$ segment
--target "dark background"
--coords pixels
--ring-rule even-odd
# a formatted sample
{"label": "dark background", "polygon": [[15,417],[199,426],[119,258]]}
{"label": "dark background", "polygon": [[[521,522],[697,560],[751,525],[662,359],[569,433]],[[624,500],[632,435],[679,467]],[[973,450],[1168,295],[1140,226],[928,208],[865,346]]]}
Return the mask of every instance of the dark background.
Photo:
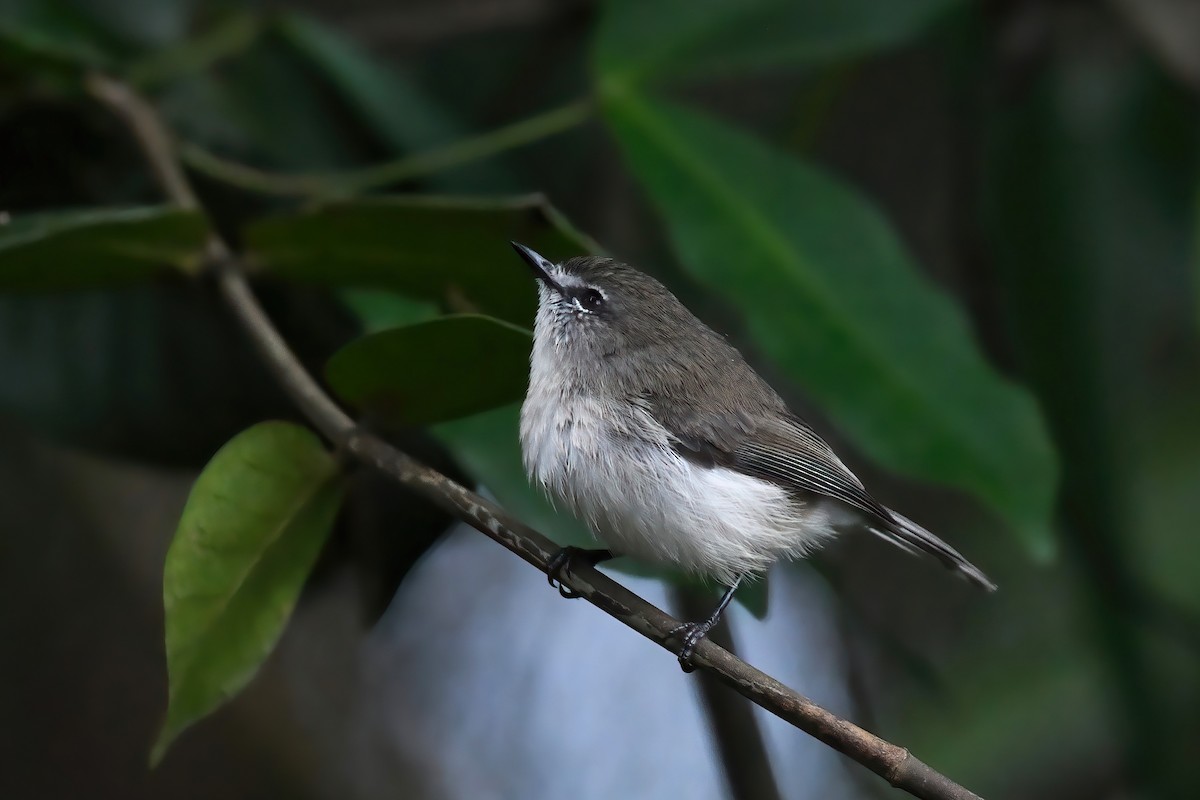
{"label": "dark background", "polygon": [[[706,78],[674,94],[823,167],[870,198],[924,270],[966,313],[979,346],[999,371],[1029,387],[1043,412],[1061,463],[1053,561],[1039,564],[1002,522],[964,494],[884,471],[828,420],[833,415],[758,351],[740,309],[692,279],[663,233],[664,226],[600,120],[481,161],[382,188],[389,192],[496,194],[540,191],[607,250],[658,275],[777,382],[881,498],[942,534],[997,579],[1002,591],[986,598],[871,541],[846,540],[780,579],[766,623],[738,612],[733,621],[746,657],[989,798],[1188,797],[1200,758],[1200,381],[1197,365],[1197,170],[1200,16],[1194,3],[1164,0],[957,3],[904,41],[821,63]],[[243,695],[184,735],[154,773],[144,763],[166,705],[161,596],[161,563],[192,478],[221,443],[255,420],[293,416],[205,282],[166,281],[112,290],[0,295],[0,794],[6,797],[246,797],[671,796],[683,786],[698,796],[727,796],[700,706],[669,657],[586,607],[566,609],[538,575],[471,532],[438,539],[450,520],[382,484],[360,485],[278,651]],[[126,63],[183,142],[271,172],[313,172],[365,166],[481,133],[589,93],[589,44],[605,4],[530,0],[249,4],[132,0],[0,1],[0,209],[16,219],[30,211],[160,202],[151,176],[123,125],[26,43],[44,38],[86,43]],[[779,788],[785,797],[888,796],[892,790],[793,730],[769,728]],[[317,364],[363,325],[331,292],[271,282],[261,288],[270,311],[301,354]],[[384,119],[360,102],[370,75],[341,72],[277,26],[295,15],[340,35],[404,91]],[[243,220],[296,203],[237,186],[193,162],[188,171],[216,220],[234,239]],[[414,432],[402,444],[457,476],[467,474],[435,440]],[[637,588],[666,603],[658,585],[638,579]]]}

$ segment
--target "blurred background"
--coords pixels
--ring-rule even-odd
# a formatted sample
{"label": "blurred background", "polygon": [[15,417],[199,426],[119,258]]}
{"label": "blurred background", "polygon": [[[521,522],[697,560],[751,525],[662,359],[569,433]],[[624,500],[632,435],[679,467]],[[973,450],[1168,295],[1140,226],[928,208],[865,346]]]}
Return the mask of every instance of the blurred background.
{"label": "blurred background", "polygon": [[[876,495],[949,540],[1002,587],[989,597],[879,543],[846,537],[809,562],[773,571],[766,618],[736,607],[730,625],[739,654],[829,708],[866,726],[987,798],[1193,797],[1200,740],[1200,298],[1199,288],[1200,4],[1186,0],[795,2],[484,0],[221,3],[196,0],[0,0],[0,710],[0,794],[6,798],[125,797],[883,797],[899,794],[813,739],[679,674],[673,658],[584,603],[566,603],[521,561],[407,493],[360,473],[281,642],[243,693],[181,736],[155,771],[146,762],[166,710],[162,561],[194,477],[223,442],[258,420],[297,418],[204,278],[169,272],[80,279],[99,257],[185,262],[190,233],[112,232],[46,215],[165,202],[124,122],[88,94],[86,75],[104,71],[142,92],[164,118],[212,224],[262,272],[256,287],[281,330],[314,370],[356,335],[460,310],[461,299],[402,292],[379,271],[481,263],[498,288],[527,278],[506,240],[554,231],[560,247],[599,247],[656,275],[747,355],[838,450]],[[551,535],[570,541],[579,527],[552,515],[520,479],[511,404],[466,418],[394,432],[404,450],[488,492]],[[354,199],[369,195],[470,197],[428,217],[374,225]],[[680,611],[681,590],[622,565],[619,577],[656,604]],[[532,311],[533,288],[502,314],[518,323]],[[472,392],[469,377],[447,371],[445,391]]]}

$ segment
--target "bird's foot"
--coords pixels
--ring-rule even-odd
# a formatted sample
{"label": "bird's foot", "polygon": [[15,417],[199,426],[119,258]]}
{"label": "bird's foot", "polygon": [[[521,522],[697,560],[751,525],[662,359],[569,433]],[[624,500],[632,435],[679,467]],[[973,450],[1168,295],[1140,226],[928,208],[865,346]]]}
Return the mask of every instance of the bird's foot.
{"label": "bird's foot", "polygon": [[564,571],[569,570],[570,561],[574,558],[579,558],[594,566],[602,561],[612,558],[612,553],[606,549],[589,549],[572,546],[567,546],[558,551],[549,561],[546,568],[548,582],[559,591],[560,595],[567,599],[576,599],[582,595],[563,584]]}
{"label": "bird's foot", "polygon": [[694,672],[695,667],[690,660],[696,647],[716,624],[715,620],[710,619],[702,622],[686,622],[672,629],[669,633],[670,637],[678,638],[681,644],[678,654],[678,660],[682,670],[686,673]]}

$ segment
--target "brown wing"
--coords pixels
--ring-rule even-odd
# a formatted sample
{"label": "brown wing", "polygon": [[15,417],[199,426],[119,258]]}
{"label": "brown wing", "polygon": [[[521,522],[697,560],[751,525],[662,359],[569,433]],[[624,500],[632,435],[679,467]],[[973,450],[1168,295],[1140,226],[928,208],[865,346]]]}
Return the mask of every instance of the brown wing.
{"label": "brown wing", "polygon": [[792,490],[834,498],[884,522],[895,522],[891,513],[868,494],[859,480],[837,457],[829,446],[804,422],[785,410],[763,409],[757,413],[691,404],[684,410],[669,411],[669,406],[650,393],[646,398],[652,415],[674,438],[677,452],[693,461],[711,466],[722,466],[781,485]]}

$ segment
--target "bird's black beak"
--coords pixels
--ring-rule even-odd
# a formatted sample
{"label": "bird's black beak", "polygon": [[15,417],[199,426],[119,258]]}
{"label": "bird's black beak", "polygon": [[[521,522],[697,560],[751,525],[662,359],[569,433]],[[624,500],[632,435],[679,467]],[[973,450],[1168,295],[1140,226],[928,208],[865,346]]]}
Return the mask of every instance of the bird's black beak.
{"label": "bird's black beak", "polygon": [[564,294],[562,287],[551,277],[550,270],[554,268],[554,264],[527,246],[514,242],[509,242],[513,248],[530,267],[538,280],[561,295]]}

